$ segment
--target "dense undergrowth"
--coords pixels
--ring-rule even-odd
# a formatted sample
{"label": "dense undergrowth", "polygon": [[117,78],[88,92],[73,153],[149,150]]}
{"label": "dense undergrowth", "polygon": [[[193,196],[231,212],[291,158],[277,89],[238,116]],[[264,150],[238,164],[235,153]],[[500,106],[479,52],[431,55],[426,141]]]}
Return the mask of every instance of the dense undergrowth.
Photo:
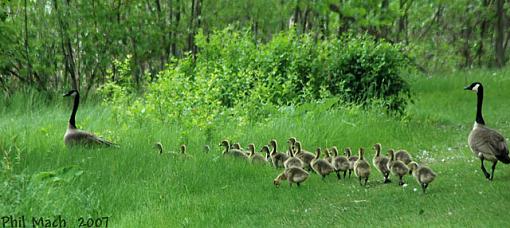
{"label": "dense undergrowth", "polygon": [[118,123],[136,123],[140,124],[149,120],[164,123],[179,123],[187,127],[197,126],[210,133],[219,122],[233,120],[239,125],[245,125],[250,122],[263,121],[276,113],[278,109],[293,109],[308,103],[320,103],[326,108],[348,105],[370,106],[375,105],[382,107],[385,112],[402,115],[411,99],[411,90],[403,74],[410,71],[409,61],[400,50],[400,46],[374,40],[368,37],[346,37],[339,39],[314,40],[312,35],[298,35],[293,31],[277,35],[267,43],[256,43],[249,32],[238,32],[228,28],[207,36],[200,34],[195,38],[200,51],[195,59],[189,56],[171,61],[163,71],[152,81],[145,84],[141,93],[134,87],[129,70],[130,58],[116,62],[120,74],[100,89],[107,106],[112,107]]}

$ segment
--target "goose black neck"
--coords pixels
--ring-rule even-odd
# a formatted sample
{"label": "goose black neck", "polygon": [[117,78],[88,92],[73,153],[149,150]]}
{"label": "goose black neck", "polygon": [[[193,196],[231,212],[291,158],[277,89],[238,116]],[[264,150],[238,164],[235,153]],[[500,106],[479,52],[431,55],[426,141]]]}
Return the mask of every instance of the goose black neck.
{"label": "goose black neck", "polygon": [[483,96],[484,94],[483,88],[481,85],[478,89],[477,96],[477,106],[476,119],[476,123],[485,125],[485,122],[482,115]]}
{"label": "goose black neck", "polygon": [[79,103],[79,93],[75,93],[77,94],[74,97],[74,101],[73,108],[69,121],[70,126],[74,128],[76,128],[75,119],[76,114],[78,109]]}

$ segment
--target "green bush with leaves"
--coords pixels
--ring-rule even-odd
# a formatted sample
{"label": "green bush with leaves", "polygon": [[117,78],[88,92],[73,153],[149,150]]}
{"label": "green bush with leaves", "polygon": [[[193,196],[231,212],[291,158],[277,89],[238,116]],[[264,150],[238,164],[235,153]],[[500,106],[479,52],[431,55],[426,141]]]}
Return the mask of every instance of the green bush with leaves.
{"label": "green bush with leaves", "polygon": [[103,94],[107,91],[116,91],[106,101],[117,106],[122,106],[128,116],[142,122],[148,118],[166,122],[177,122],[182,124],[183,128],[198,127],[210,130],[215,122],[220,121],[224,118],[236,118],[238,123],[242,124],[263,118],[276,111],[279,106],[299,105],[333,97],[346,103],[358,104],[364,106],[373,104],[382,105],[390,112],[402,114],[411,97],[409,86],[400,74],[409,65],[398,46],[364,37],[346,37],[339,39],[316,40],[310,35],[298,35],[294,32],[282,33],[272,38],[270,42],[264,44],[255,42],[249,31],[238,32],[228,27],[207,37],[200,33],[195,37],[199,52],[194,60],[191,56],[172,60],[153,82],[148,84],[143,96],[132,96],[134,100],[128,99],[131,90],[125,88],[125,84],[118,83],[103,88]]}

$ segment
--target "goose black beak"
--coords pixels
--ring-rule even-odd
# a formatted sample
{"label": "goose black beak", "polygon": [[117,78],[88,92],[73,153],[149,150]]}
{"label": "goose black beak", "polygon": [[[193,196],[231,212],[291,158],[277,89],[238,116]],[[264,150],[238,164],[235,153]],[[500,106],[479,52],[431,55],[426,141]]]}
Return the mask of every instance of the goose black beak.
{"label": "goose black beak", "polygon": [[464,90],[471,90],[470,86],[466,86],[465,85]]}

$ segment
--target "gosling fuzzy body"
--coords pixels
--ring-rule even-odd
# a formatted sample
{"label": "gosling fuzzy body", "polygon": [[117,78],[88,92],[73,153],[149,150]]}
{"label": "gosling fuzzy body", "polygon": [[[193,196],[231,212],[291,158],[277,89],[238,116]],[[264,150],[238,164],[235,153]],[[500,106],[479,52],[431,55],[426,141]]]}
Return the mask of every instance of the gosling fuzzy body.
{"label": "gosling fuzzy body", "polygon": [[294,145],[295,147],[295,156],[301,160],[302,160],[304,164],[304,168],[308,169],[309,171],[312,170],[311,163],[312,161],[315,157],[315,155],[302,149],[302,145],[300,141],[296,141]]}
{"label": "gosling fuzzy body", "polygon": [[335,169],[336,174],[338,179],[340,180],[341,178],[340,172],[343,172],[343,178],[345,179],[347,171],[350,169],[350,163],[347,157],[345,156],[339,156],[338,154],[338,150],[336,146],[335,146],[331,148],[333,155],[332,164]]}
{"label": "gosling fuzzy body", "polygon": [[261,155],[257,153],[255,153],[255,148],[254,144],[249,144],[248,147],[249,155],[249,159],[252,164],[267,164],[266,158]]}
{"label": "gosling fuzzy body", "polygon": [[435,179],[437,175],[433,170],[428,167],[421,165],[419,165],[415,162],[410,162],[409,166],[413,175],[418,183],[419,184],[421,185],[423,193],[425,193],[428,186]]}
{"label": "gosling fuzzy body", "polygon": [[408,173],[409,173],[409,169],[406,164],[402,161],[398,160],[396,160],[394,152],[394,150],[390,149],[388,152],[388,156],[390,160],[388,164],[388,168],[390,169],[392,174],[399,177],[399,185],[404,185],[403,177]]}
{"label": "gosling fuzzy body", "polygon": [[316,151],[316,155],[314,159],[311,162],[311,166],[314,171],[319,175],[321,176],[323,180],[326,176],[335,171],[334,167],[327,161],[325,159],[321,159],[320,157],[321,149],[319,146]]}
{"label": "gosling fuzzy body", "polygon": [[271,152],[270,154],[273,165],[276,168],[282,168],[284,167],[284,163],[289,157],[287,154],[279,152],[277,152],[277,141],[274,139],[272,139],[269,144],[272,148]]}
{"label": "gosling fuzzy body", "polygon": [[390,172],[391,172],[389,168],[388,169],[389,158],[381,155],[380,153],[381,151],[381,145],[382,144],[378,143],[374,145],[375,155],[373,159],[373,164],[379,172],[383,175],[384,179],[383,183],[387,183],[391,182],[389,179]]}
{"label": "gosling fuzzy body", "polygon": [[298,187],[299,187],[301,183],[307,180],[309,176],[309,173],[303,169],[298,167],[290,167],[292,168],[286,169],[275,178],[273,182],[275,186],[279,186],[281,182],[281,181],[286,180],[289,182],[289,185],[291,188],[293,183],[296,183]]}
{"label": "gosling fuzzy body", "polygon": [[347,147],[344,151],[345,156],[348,158],[349,162],[349,168],[348,172],[349,174],[349,178],[351,177],[351,173],[354,172],[354,165],[357,160],[358,160],[358,156],[356,156],[352,155],[352,153],[351,148]]}
{"label": "gosling fuzzy body", "polygon": [[290,149],[289,152],[289,158],[284,162],[284,166],[286,170],[287,169],[294,167],[303,168],[304,163],[298,158],[294,156],[294,153],[292,149]]}
{"label": "gosling fuzzy body", "polygon": [[230,145],[228,140],[224,140],[219,144],[224,147],[224,150],[222,154],[225,156],[230,156],[234,157],[248,160],[248,155],[242,151],[241,151],[237,149],[230,149]]}
{"label": "gosling fuzzy body", "polygon": [[359,148],[359,159],[355,162],[354,167],[354,171],[356,176],[358,177],[360,185],[362,185],[362,179],[364,179],[364,185],[366,186],[368,179],[371,173],[371,168],[369,164],[364,158],[364,148]]}
{"label": "gosling fuzzy body", "polygon": [[408,151],[401,149],[402,150],[398,150],[395,154],[395,159],[401,161],[406,165],[408,165],[411,161],[412,163],[412,157]]}

